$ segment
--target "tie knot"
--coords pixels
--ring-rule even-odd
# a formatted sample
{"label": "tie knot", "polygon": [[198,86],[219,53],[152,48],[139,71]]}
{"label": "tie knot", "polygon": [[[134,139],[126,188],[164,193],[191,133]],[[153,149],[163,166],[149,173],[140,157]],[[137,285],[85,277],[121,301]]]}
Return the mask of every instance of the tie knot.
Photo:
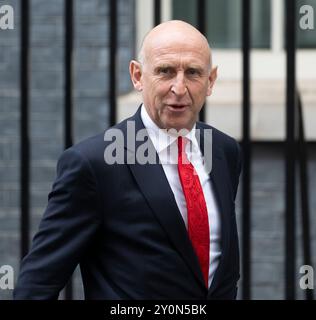
{"label": "tie knot", "polygon": [[178,153],[181,154],[185,151],[185,148],[189,140],[185,137],[179,136],[178,139]]}

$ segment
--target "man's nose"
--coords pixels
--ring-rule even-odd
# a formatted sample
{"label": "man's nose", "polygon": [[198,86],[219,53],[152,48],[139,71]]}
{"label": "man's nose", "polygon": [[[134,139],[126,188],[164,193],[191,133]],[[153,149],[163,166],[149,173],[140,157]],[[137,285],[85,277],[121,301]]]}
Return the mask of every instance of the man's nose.
{"label": "man's nose", "polygon": [[187,90],[184,74],[181,72],[179,72],[176,77],[175,77],[172,85],[172,89],[171,89],[174,94],[178,96],[182,96],[186,94]]}

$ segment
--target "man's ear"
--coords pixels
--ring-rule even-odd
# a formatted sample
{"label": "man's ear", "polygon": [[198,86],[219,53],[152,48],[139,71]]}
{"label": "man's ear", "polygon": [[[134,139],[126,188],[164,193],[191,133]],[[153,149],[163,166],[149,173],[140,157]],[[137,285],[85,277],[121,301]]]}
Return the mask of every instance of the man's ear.
{"label": "man's ear", "polygon": [[136,91],[142,91],[143,88],[141,80],[142,72],[141,65],[138,61],[132,60],[130,63],[129,68],[131,80]]}
{"label": "man's ear", "polygon": [[212,90],[215,82],[217,78],[217,72],[218,66],[217,66],[213,68],[212,69],[209,75],[209,83],[207,92],[207,96],[210,96],[212,94]]}

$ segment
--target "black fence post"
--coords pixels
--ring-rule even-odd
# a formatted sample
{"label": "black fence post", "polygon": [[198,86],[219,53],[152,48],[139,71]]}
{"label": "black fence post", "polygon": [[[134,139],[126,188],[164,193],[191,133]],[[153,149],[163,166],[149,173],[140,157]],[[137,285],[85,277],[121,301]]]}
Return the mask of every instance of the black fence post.
{"label": "black fence post", "polygon": [[242,0],[242,43],[243,65],[242,95],[243,99],[242,118],[242,139],[243,159],[244,161],[242,175],[242,298],[247,300],[251,298],[251,290],[250,286],[251,282],[251,205],[251,198],[250,194],[251,188],[251,156],[250,119],[250,17],[251,8],[250,5],[250,0]]}
{"label": "black fence post", "polygon": [[161,0],[154,0],[154,24],[156,27],[159,23],[160,25],[161,19]]}
{"label": "black fence post", "polygon": [[64,144],[65,148],[69,148],[73,143],[73,41],[74,36],[73,27],[73,20],[74,15],[73,10],[73,0],[65,0],[64,26],[65,30],[64,45],[64,68],[65,66],[64,74],[65,88],[64,95],[65,93],[64,100]]}
{"label": "black fence post", "polygon": [[295,299],[295,274],[296,250],[295,245],[296,241],[295,222],[295,156],[295,142],[296,132],[295,119],[296,87],[295,78],[296,80],[295,71],[296,61],[295,57],[296,41],[296,21],[295,17],[296,13],[296,0],[285,0],[286,16],[286,99],[286,142],[285,161],[286,165],[285,176],[285,200],[286,204],[285,211],[285,292],[286,299],[292,300]]}
{"label": "black fence post", "polygon": [[30,81],[29,76],[29,20],[30,13],[28,0],[20,0],[21,14],[21,34],[20,43],[21,47],[20,56],[20,113],[21,117],[20,124],[20,207],[21,211],[20,228],[20,253],[22,258],[28,253],[30,240],[30,148],[29,125],[29,85]]}
{"label": "black fence post", "polygon": [[242,95],[243,99],[242,118],[242,138],[243,160],[242,183],[242,299],[251,299],[251,219],[251,151],[250,122],[251,119],[250,114],[250,42],[251,16],[250,18],[251,9],[250,0],[242,0],[242,46],[243,64],[242,68],[243,72],[243,78]]}
{"label": "black fence post", "polygon": [[118,12],[117,5],[117,1],[109,0],[109,12],[110,16],[109,37],[109,48],[110,46],[109,53],[109,93],[110,115],[110,126],[115,125],[117,120],[117,99],[116,95],[117,85],[116,81],[117,73],[117,16]]}
{"label": "black fence post", "polygon": [[[197,27],[200,32],[206,36],[206,25],[207,17],[206,0],[198,0],[197,3]],[[206,112],[205,107],[206,109],[206,102],[205,104],[201,110],[200,112],[199,119],[200,121],[205,122],[206,118]]]}
{"label": "black fence post", "polygon": [[[64,20],[65,37],[64,38],[64,79],[65,83],[64,100],[64,145],[65,149],[71,147],[73,143],[73,41],[74,37],[73,26],[74,24],[73,19],[74,15],[73,8],[73,0],[65,0],[64,5],[65,5]],[[70,279],[67,284],[65,288],[65,300],[73,300],[73,288],[72,279]]]}

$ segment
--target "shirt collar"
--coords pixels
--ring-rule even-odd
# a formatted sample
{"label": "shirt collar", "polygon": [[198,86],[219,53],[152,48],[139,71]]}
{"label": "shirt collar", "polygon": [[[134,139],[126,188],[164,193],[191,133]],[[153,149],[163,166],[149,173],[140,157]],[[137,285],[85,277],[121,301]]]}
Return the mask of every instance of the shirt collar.
{"label": "shirt collar", "polygon": [[[167,129],[163,129],[159,128],[156,124],[150,117],[143,103],[141,107],[141,118],[145,127],[147,130],[150,138],[158,154],[169,146],[177,140],[178,136],[174,134],[170,134]],[[195,147],[199,148],[198,143],[196,137],[196,123],[193,127],[188,133],[184,135],[192,144]]]}

